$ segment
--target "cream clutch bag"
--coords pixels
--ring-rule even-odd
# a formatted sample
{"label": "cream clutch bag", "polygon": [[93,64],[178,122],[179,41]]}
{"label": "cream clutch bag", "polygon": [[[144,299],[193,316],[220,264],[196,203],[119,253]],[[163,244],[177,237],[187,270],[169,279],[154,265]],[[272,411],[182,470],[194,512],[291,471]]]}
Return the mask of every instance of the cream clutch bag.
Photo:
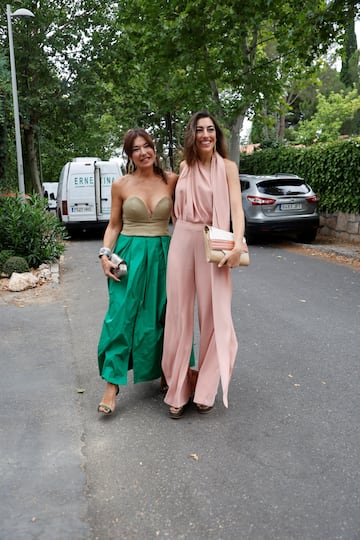
{"label": "cream clutch bag", "polygon": [[[219,263],[227,252],[232,250],[234,246],[234,237],[233,233],[207,225],[205,225],[204,230],[205,251],[207,262],[212,262]],[[239,266],[248,266],[250,262],[248,248],[244,237],[243,242],[244,242],[243,251],[240,256],[239,261]]]}

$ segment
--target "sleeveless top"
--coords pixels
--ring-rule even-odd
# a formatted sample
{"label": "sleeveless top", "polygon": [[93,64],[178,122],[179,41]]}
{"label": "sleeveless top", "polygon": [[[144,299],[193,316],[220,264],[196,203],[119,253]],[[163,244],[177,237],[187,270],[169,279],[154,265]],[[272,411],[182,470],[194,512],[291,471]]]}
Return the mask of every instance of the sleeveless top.
{"label": "sleeveless top", "polygon": [[204,168],[200,161],[196,161],[194,165],[190,167],[185,163],[176,185],[174,211],[176,218],[186,222],[212,225],[225,230],[229,230],[230,220],[230,208],[229,191],[227,181],[225,163],[223,158],[216,152],[211,161],[211,168],[209,172]]}
{"label": "sleeveless top", "polygon": [[152,213],[148,208],[143,200],[140,197],[132,196],[123,201],[122,212],[122,216],[123,226],[121,234],[129,236],[147,236],[151,237],[158,236],[169,236],[169,221],[173,204],[171,196],[164,196],[158,201]]}

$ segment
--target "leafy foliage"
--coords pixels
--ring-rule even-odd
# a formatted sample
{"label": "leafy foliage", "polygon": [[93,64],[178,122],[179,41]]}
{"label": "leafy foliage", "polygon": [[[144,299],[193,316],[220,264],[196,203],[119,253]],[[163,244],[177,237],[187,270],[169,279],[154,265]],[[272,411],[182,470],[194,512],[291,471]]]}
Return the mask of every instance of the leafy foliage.
{"label": "leafy foliage", "polygon": [[2,273],[3,266],[6,261],[15,254],[13,250],[6,250],[8,249],[0,251],[0,273]]}
{"label": "leafy foliage", "polygon": [[10,87],[9,80],[10,76],[5,57],[3,51],[0,51],[0,181],[5,184],[6,165],[7,157],[7,117],[6,113],[8,104],[7,101],[7,97]]}
{"label": "leafy foliage", "polygon": [[46,200],[37,195],[33,195],[28,202],[24,203],[19,196],[13,197],[0,197],[0,250],[11,250],[14,254],[25,258],[29,266],[36,268],[42,263],[55,260],[62,254],[65,249],[66,230],[60,223],[56,217],[46,210]]}
{"label": "leafy foliage", "polygon": [[[57,179],[63,164],[78,155],[99,155],[106,159],[110,153],[106,128],[99,130],[102,111],[100,96],[96,89],[101,84],[96,81],[96,66],[93,51],[89,55],[89,46],[97,28],[107,25],[105,16],[113,2],[94,0],[75,0],[70,3],[64,0],[37,3],[32,0],[23,0],[21,7],[30,9],[35,15],[33,19],[13,18],[12,22],[23,146],[25,180],[27,193],[40,192],[40,181],[52,181]],[[15,136],[11,113],[10,74],[8,74],[6,121],[11,135],[11,143],[8,148],[8,155],[15,155]],[[0,22],[0,42],[8,59],[8,38],[5,17]],[[13,159],[8,162],[7,179],[15,188],[17,179],[16,161]],[[6,4],[0,0],[3,12],[6,13]],[[5,182],[0,178],[2,189]],[[15,1],[12,7],[16,9]]]}
{"label": "leafy foliage", "polygon": [[[172,152],[172,148],[181,146],[184,125],[193,110],[207,108],[217,115],[231,140],[231,152],[239,152],[238,135],[246,111],[257,113],[265,109],[283,112],[290,105],[284,97],[289,79],[295,79],[300,72],[307,78],[313,72],[316,59],[341,35],[343,22],[348,20],[343,13],[343,1],[310,0],[277,2],[273,0],[228,0],[225,4],[214,0],[175,0],[147,2],[143,0],[75,0],[70,3],[65,0],[37,3],[32,0],[24,0],[21,5],[31,9],[35,15],[34,20],[13,20],[19,92],[19,101],[24,141],[25,177],[29,193],[39,188],[39,181],[55,181],[63,164],[77,155],[98,155],[105,159],[119,148],[124,132],[137,125],[147,128],[156,136],[159,151]],[[7,49],[6,28],[0,24],[0,38]],[[9,178],[17,178],[14,159],[10,164]],[[41,164],[40,176],[35,166]]]}
{"label": "leafy foliage", "polygon": [[13,272],[22,273],[29,272],[29,266],[26,259],[22,257],[16,256],[11,256],[4,264],[2,270],[3,274],[10,277]]}
{"label": "leafy foliage", "polygon": [[300,143],[307,144],[317,141],[322,142],[328,142],[336,140],[339,136],[341,127],[345,120],[353,119],[355,114],[360,108],[360,97],[355,89],[348,93],[341,92],[337,94],[333,93],[327,98],[320,94],[318,97],[318,107],[316,112],[310,120],[300,121],[295,140]]}
{"label": "leafy foliage", "polygon": [[206,107],[218,116],[230,135],[236,137],[246,110],[261,111],[265,103],[268,108],[278,102],[283,93],[288,77],[302,71],[304,77],[314,70],[313,61],[336,36],[335,22],[340,23],[341,14],[331,2],[329,6],[323,1],[305,1],[301,3],[290,1],[279,3],[260,0],[245,3],[239,0],[232,0],[225,5],[215,1],[196,0],[190,3],[171,0],[165,3],[157,0],[150,3],[142,0],[121,3],[116,19],[116,30],[121,39],[113,41],[113,55],[117,57],[110,67],[112,76],[123,93],[118,98],[118,117],[124,126],[136,124],[159,126],[169,110],[177,124],[183,125],[191,111]]}
{"label": "leafy foliage", "polygon": [[350,89],[354,84],[359,83],[359,74],[358,69],[354,69],[352,65],[354,59],[356,62],[356,66],[358,66],[359,57],[359,53],[357,49],[357,42],[355,30],[355,18],[357,13],[358,3],[351,0],[345,0],[344,12],[346,13],[344,44],[342,52],[342,63],[340,75],[341,81]]}

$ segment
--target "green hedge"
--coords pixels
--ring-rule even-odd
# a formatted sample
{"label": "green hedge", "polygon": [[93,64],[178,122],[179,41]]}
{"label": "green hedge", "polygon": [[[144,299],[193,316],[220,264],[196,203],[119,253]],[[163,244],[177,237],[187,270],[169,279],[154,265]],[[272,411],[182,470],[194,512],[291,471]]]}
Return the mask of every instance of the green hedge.
{"label": "green hedge", "polygon": [[305,179],[320,196],[320,210],[331,213],[340,212],[360,214],[360,138],[324,144],[316,144],[312,146],[303,148],[287,147],[282,147],[275,149],[259,150],[250,155],[241,154],[239,168],[241,173],[254,174],[273,174],[279,172],[283,172],[296,174]]}

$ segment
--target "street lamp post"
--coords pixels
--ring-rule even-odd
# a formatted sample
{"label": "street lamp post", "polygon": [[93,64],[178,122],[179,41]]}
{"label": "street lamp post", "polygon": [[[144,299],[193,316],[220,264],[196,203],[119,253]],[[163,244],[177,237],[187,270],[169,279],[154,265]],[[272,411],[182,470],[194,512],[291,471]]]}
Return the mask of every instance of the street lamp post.
{"label": "street lamp post", "polygon": [[11,13],[11,6],[7,4],[7,13],[8,33],[10,57],[11,75],[13,100],[14,118],[15,126],[16,148],[17,158],[18,180],[19,193],[21,198],[25,199],[25,188],[21,140],[20,123],[18,102],[18,98],[16,74],[15,60],[12,30],[12,24],[11,17],[20,17],[31,18],[35,16],[31,11],[23,8],[17,10],[13,13]]}

